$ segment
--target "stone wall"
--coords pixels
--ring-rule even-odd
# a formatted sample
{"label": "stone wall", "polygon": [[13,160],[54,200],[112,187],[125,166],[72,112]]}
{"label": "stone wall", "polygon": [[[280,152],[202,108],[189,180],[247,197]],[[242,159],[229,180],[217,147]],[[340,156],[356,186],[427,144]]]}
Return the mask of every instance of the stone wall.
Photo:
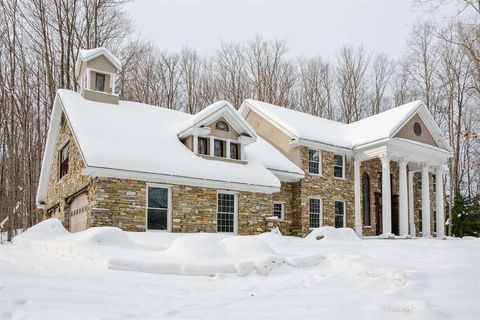
{"label": "stone wall", "polygon": [[332,152],[322,151],[321,157],[322,165],[322,170],[321,175],[313,175],[308,172],[308,148],[302,146],[300,151],[301,163],[301,167],[305,173],[305,177],[300,183],[299,197],[300,201],[300,231],[299,235],[303,236],[309,233],[310,227],[309,202],[310,198],[317,197],[322,199],[323,210],[323,220],[320,225],[327,226],[334,226],[335,212],[335,201],[345,201],[346,227],[354,227],[354,203],[353,166],[348,157],[345,157],[345,179],[335,178],[333,172],[334,155]]}
{"label": "stone wall", "polygon": [[[56,145],[56,151],[53,157],[51,170],[48,182],[48,186],[45,201],[45,212],[58,205],[60,210],[59,217],[67,228],[69,227],[69,220],[68,213],[70,201],[67,201],[79,191],[83,190],[90,191],[92,179],[81,174],[83,168],[85,167],[79,149],[76,144],[69,126],[64,116],[62,115],[58,138]],[[59,179],[59,152],[67,142],[69,146],[68,173]],[[47,213],[46,218],[49,218]]]}
{"label": "stone wall", "polygon": [[[300,189],[300,183],[292,183],[282,182],[280,192],[274,193],[273,196],[273,202],[277,201],[284,203],[284,219],[278,222],[278,227],[283,235],[297,235],[300,231],[300,205],[298,201],[296,201],[296,195]],[[273,214],[273,209],[271,211]]]}
{"label": "stone wall", "polygon": [[[414,190],[413,195],[414,193],[414,216],[415,224],[416,236],[421,236],[420,225],[420,211],[422,208],[422,199],[421,184],[419,180],[414,174],[413,182]],[[430,201],[430,215],[431,225],[431,235],[434,235],[434,233],[436,226],[434,226],[434,214],[436,203],[435,198],[435,194],[433,186],[433,174],[429,172],[429,179]]]}
{"label": "stone wall", "polygon": [[[94,183],[95,199],[92,203],[92,211],[87,226],[116,226],[128,231],[146,231],[146,193],[147,183],[142,181],[111,178],[97,178]],[[217,189],[177,185],[171,185],[172,201],[172,232],[217,232]],[[272,215],[272,195],[259,193],[245,192],[237,192],[238,214],[238,234],[255,234],[268,231],[266,217]]]}

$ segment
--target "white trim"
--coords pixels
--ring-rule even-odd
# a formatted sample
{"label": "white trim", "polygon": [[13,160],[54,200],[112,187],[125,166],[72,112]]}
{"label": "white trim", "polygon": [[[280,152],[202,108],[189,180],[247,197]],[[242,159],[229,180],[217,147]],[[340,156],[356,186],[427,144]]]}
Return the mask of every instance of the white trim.
{"label": "white trim", "polygon": [[354,154],[354,151],[350,148],[342,147],[315,141],[299,138],[294,138],[296,139],[292,139],[289,143],[292,147],[304,146],[313,149],[317,149],[339,154],[352,155]]}
{"label": "white trim", "polygon": [[335,203],[338,202],[342,202],[343,204],[343,228],[345,228],[347,227],[346,212],[346,200],[342,199],[335,199],[334,202],[334,226],[336,229],[335,224],[335,215],[336,217],[335,208]]}
{"label": "white trim", "polygon": [[[333,170],[333,175],[334,179],[341,180],[346,180],[345,176],[346,166],[346,158],[344,154],[333,154],[334,159],[333,166],[334,172]],[[335,167],[341,167],[337,165],[335,165],[335,156],[341,156],[342,158],[342,176],[340,177],[336,177],[335,174]]]}
{"label": "white trim", "polygon": [[216,232],[219,233],[231,234],[233,233],[227,232],[219,232],[218,229],[218,212],[219,214],[218,207],[218,195],[221,194],[226,194],[233,195],[234,197],[234,230],[233,234],[238,235],[238,192],[233,191],[229,190],[224,190],[218,189],[216,195],[217,193],[216,202],[216,220]]}
{"label": "white trim", "polygon": [[305,177],[305,176],[306,175],[293,172],[284,171],[270,168],[266,168],[269,170],[281,181],[286,182],[295,182],[299,181]]}
{"label": "white trim", "polygon": [[[312,213],[310,209],[310,201],[311,199],[315,199],[320,201],[320,205],[319,222],[319,226],[317,227],[322,227],[323,225],[323,198],[319,196],[310,196],[312,197],[308,197],[308,209],[309,217],[308,215],[309,223],[309,229],[311,230],[316,228],[310,225],[310,216]],[[318,213],[313,213],[316,214]]]}
{"label": "white trim", "polygon": [[152,182],[165,183],[169,183],[179,185],[185,185],[194,186],[217,189],[227,189],[241,191],[265,193],[271,194],[280,191],[280,187],[278,186],[258,185],[236,182],[205,179],[154,173],[117,169],[94,167],[89,167],[82,169],[82,174],[94,177],[105,177],[129,179]]}
{"label": "white trim", "polygon": [[[322,159],[323,161],[322,155],[322,151],[318,149],[310,148],[307,149],[308,155],[308,174],[314,176],[322,176],[323,174],[323,170]],[[318,159],[319,157],[318,164],[318,173],[314,173],[310,172],[310,162],[315,163],[314,161],[310,161],[310,150],[319,152],[318,153]]]}
{"label": "white trim", "polygon": [[277,220],[282,221],[286,220],[285,219],[285,201],[273,201],[273,208],[272,217],[277,217],[274,214],[274,208],[275,204],[280,204],[282,206],[281,209],[281,217]]}
{"label": "white trim", "polygon": [[[171,232],[172,230],[172,186],[170,185],[159,184],[153,183],[146,183],[145,201],[145,229],[146,231],[165,232]],[[167,219],[167,230],[162,230],[148,229],[148,189],[150,188],[154,188],[167,189],[168,191],[168,198]]]}
{"label": "white trim", "polygon": [[92,54],[86,57],[82,55],[82,51],[80,49],[75,65],[75,75],[78,76],[80,71],[81,64],[82,62],[86,63],[102,55],[104,55],[109,62],[116,68],[120,73],[122,69],[122,65],[120,60],[107,49],[103,47],[101,47],[95,54]]}

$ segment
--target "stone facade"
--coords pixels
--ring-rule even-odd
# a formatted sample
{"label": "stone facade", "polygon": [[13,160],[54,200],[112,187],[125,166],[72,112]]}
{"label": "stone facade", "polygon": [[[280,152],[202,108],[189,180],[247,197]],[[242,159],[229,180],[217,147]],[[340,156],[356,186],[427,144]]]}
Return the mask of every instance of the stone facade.
{"label": "stone facade", "polygon": [[[56,151],[53,157],[52,165],[48,183],[48,187],[45,204],[46,217],[50,217],[49,213],[59,207],[59,212],[57,215],[68,228],[69,222],[68,212],[69,210],[69,205],[74,196],[83,190],[91,195],[91,186],[92,180],[90,177],[82,175],[82,171],[84,164],[78,147],[76,144],[66,118],[62,116],[59,132],[58,140],[56,146]],[[59,158],[60,150],[68,143],[69,146],[68,171],[60,180],[59,173]]]}
{"label": "stone facade", "polygon": [[[420,212],[422,209],[422,204],[421,177],[419,180],[418,176],[422,173],[418,171],[418,175],[414,174],[413,183],[414,215],[416,235],[419,236],[421,235]],[[435,205],[436,207],[435,194],[433,180],[433,174],[429,172],[429,179],[430,201],[430,209],[431,231],[432,236],[436,231],[436,226],[434,222],[434,213],[436,210]]]}

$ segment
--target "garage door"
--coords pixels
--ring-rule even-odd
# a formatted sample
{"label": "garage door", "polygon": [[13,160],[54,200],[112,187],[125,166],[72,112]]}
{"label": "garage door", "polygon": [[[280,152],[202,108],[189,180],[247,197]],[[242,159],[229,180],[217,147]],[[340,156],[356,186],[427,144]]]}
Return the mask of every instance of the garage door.
{"label": "garage door", "polygon": [[74,199],[70,206],[70,232],[77,232],[82,231],[86,229],[87,221],[88,195],[85,192]]}

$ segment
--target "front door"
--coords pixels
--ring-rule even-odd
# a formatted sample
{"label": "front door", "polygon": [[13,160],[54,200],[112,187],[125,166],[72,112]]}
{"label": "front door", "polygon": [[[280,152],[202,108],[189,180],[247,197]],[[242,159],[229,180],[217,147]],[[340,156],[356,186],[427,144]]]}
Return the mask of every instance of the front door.
{"label": "front door", "polygon": [[392,233],[396,235],[399,235],[399,200],[398,202],[399,196],[397,195],[392,195],[391,210]]}

